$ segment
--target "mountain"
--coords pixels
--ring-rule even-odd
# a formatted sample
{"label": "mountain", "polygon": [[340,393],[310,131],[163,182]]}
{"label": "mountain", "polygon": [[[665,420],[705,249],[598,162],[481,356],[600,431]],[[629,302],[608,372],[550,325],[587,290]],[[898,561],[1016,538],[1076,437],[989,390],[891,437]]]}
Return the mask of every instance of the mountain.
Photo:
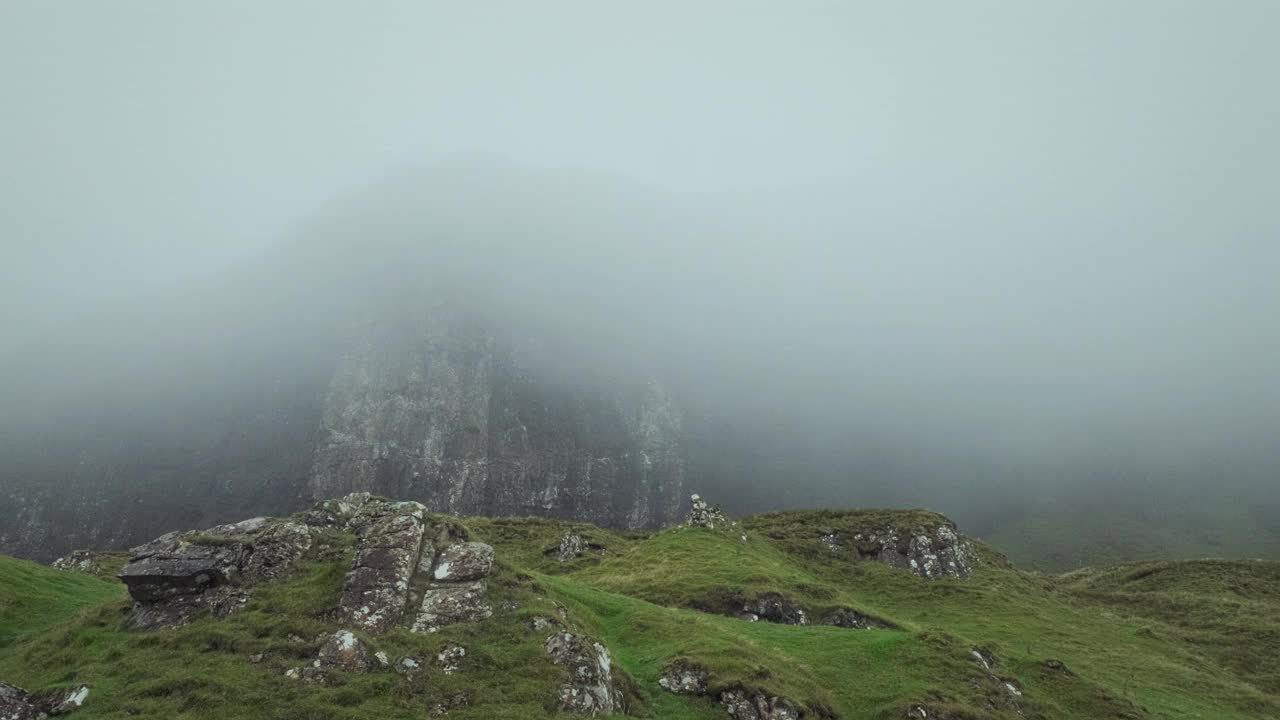
{"label": "mountain", "polygon": [[[991,548],[957,533],[946,517],[915,510],[794,511],[745,517],[734,523],[696,498],[687,524],[661,531],[622,531],[548,518],[459,518],[429,514],[420,504],[352,494],[286,519],[263,518],[160,537],[131,551],[128,563],[84,552],[62,564],[104,577],[3,560],[0,584],[6,604],[57,596],[25,619],[0,648],[0,680],[11,683],[13,703],[75,699],[79,718],[540,718],[595,717],[784,719],[1267,718],[1280,712],[1279,616],[1280,564],[1260,561],[1153,562],[1084,569],[1057,578],[1018,571]],[[111,577],[118,568],[132,598]]]}

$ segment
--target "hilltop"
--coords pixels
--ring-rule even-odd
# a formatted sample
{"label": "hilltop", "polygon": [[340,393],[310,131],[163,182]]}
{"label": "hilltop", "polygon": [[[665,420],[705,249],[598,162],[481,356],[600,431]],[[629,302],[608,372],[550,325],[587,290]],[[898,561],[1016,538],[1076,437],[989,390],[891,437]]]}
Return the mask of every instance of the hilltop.
{"label": "hilltop", "polygon": [[81,699],[76,718],[567,718],[576,716],[739,720],[939,718],[999,720],[1065,718],[1268,718],[1280,714],[1280,564],[1272,562],[1153,562],[1084,569],[1060,577],[1025,573],[939,515],[919,510],[830,510],[771,513],[731,521],[697,498],[688,524],[660,531],[625,531],[545,518],[459,518],[428,513],[421,505],[355,494],[286,519],[265,518],[164,536],[121,557],[80,554],[60,570],[9,559],[0,566],[0,679],[25,690]]}

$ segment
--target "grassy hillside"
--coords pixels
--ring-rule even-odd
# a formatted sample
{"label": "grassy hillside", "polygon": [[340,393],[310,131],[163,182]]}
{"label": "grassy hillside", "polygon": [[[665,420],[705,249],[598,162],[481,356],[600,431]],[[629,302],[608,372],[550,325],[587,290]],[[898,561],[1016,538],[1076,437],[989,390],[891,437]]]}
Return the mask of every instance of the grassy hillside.
{"label": "grassy hillside", "polygon": [[96,607],[125,597],[124,589],[119,583],[102,580],[85,574],[64,572],[29,562],[0,556],[0,648],[5,648],[24,636],[65,621],[82,609]]}
{"label": "grassy hillside", "polygon": [[[661,671],[677,659],[706,668],[716,688],[745,687],[790,698],[808,709],[806,717],[881,720],[904,717],[909,707],[926,704],[932,717],[975,720],[1145,718],[1238,720],[1280,717],[1280,564],[1264,562],[1149,563],[1088,570],[1056,578],[1022,572],[983,546],[972,578],[929,579],[830,550],[814,539],[824,531],[881,520],[908,526],[926,516],[882,511],[876,513],[782,513],[758,516],[727,530],[680,528],[654,533],[620,533],[583,525],[531,519],[476,519],[465,521],[471,536],[495,546],[499,567],[490,584],[494,617],[421,636],[402,630],[367,640],[393,658],[431,655],[452,642],[468,648],[463,668],[453,675],[432,669],[410,679],[391,671],[343,674],[332,684],[307,684],[285,678],[284,672],[315,657],[317,636],[335,629],[330,613],[352,556],[349,545],[316,554],[286,578],[257,588],[246,610],[221,620],[205,619],[184,628],[147,633],[123,631],[121,621],[128,603],[116,587],[95,579],[4,560],[1,578],[33,572],[27,585],[3,584],[4,599],[30,611],[0,615],[20,638],[0,649],[0,679],[32,689],[86,682],[95,688],[81,718],[424,718],[432,707],[460,691],[471,692],[470,706],[449,711],[450,718],[554,718],[552,697],[562,670],[549,664],[531,619],[546,616],[580,628],[606,644],[629,685],[634,716],[678,720],[724,720],[727,711],[712,697],[675,696],[658,687]],[[815,624],[802,626],[749,622],[725,615],[740,597],[779,591],[808,612]],[[829,610],[850,606],[897,629],[855,630],[816,624]],[[573,527],[595,547],[576,560],[561,564],[553,552],[564,529]],[[991,673],[978,664],[975,648],[996,663]],[[1016,681],[1023,695],[1014,699],[1002,683]],[[39,605],[50,594],[64,599]]]}

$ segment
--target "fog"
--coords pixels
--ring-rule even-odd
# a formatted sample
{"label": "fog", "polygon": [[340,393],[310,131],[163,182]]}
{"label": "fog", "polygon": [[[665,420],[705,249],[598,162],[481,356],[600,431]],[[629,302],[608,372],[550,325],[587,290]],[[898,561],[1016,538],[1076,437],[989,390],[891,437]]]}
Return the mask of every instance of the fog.
{"label": "fog", "polygon": [[1190,535],[1248,521],[1280,533],[1280,375],[1280,93],[1275,82],[1280,4],[1167,2],[791,3],[307,3],[9,2],[0,7],[0,231],[0,344],[9,483],[30,470],[30,435],[77,421],[144,427],[159,417],[200,425],[208,408],[184,392],[224,396],[237,377],[324,374],[305,359],[361,312],[417,312],[424,296],[442,292],[556,346],[555,358],[577,373],[649,373],[670,385],[705,432],[689,479],[736,512],[824,504],[917,504],[951,513],[976,532],[994,532],[1025,517],[1116,512],[1143,521],[1174,516]]}

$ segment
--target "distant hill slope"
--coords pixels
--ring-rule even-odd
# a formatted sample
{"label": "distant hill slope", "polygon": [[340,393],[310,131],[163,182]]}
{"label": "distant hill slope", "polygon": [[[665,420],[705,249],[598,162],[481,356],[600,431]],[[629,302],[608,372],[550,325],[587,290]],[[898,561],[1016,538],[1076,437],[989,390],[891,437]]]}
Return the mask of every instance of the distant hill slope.
{"label": "distant hill slope", "polygon": [[984,539],[1002,550],[1019,566],[1049,572],[1064,572],[1085,566],[1148,560],[1164,560],[1180,558],[1253,558],[1280,559],[1280,537],[1275,530],[1260,523],[1258,515],[1245,506],[1220,502],[1215,504],[1201,504],[1194,513],[1183,513],[1167,517],[1146,517],[1132,510],[1099,507],[1076,511],[1059,507],[1043,509],[998,524]]}
{"label": "distant hill slope", "polygon": [[[3,587],[5,602],[35,608],[41,595],[68,598],[26,617],[23,638],[0,650],[0,679],[33,690],[84,683],[93,691],[76,718],[569,718],[586,705],[607,716],[694,720],[743,720],[948,718],[970,720],[1148,718],[1237,720],[1279,717],[1280,563],[1207,561],[1123,565],[1051,577],[1019,571],[993,550],[956,534],[947,518],[925,511],[862,510],[771,513],[730,523],[708,511],[704,524],[659,531],[624,531],[544,518],[452,518],[421,513],[420,506],[354,497],[284,521],[256,521],[163,539],[124,571],[145,603],[132,610],[117,588],[96,579],[5,560],[4,579],[20,568],[32,581]],[[168,590],[180,590],[175,568],[235,566],[238,578],[205,590],[216,603],[186,624],[151,631],[127,630],[126,624],[171,619]],[[393,585],[400,599],[380,605]]]}

